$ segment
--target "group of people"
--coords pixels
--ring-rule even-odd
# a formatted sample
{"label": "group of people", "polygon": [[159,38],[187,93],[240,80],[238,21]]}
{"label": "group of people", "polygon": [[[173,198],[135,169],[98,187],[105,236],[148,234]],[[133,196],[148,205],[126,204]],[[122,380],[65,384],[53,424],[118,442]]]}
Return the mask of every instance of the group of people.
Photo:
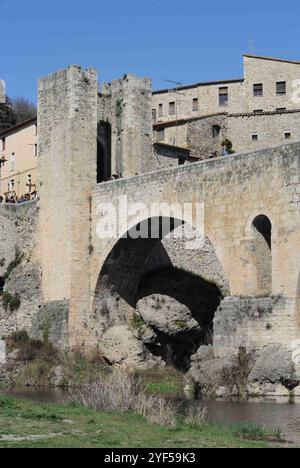
{"label": "group of people", "polygon": [[18,196],[14,194],[9,196],[10,195],[6,195],[5,200],[4,197],[0,195],[0,204],[4,203],[13,204],[21,204],[37,199],[37,193],[35,190],[34,192],[23,195],[22,194],[19,198]]}

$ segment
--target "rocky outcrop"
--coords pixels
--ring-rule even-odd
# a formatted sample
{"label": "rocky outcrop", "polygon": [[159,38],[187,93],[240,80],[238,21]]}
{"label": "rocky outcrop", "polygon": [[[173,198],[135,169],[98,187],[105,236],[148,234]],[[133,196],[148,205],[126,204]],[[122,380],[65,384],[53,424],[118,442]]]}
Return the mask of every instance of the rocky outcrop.
{"label": "rocky outcrop", "polygon": [[292,354],[286,350],[280,345],[270,345],[259,352],[246,352],[246,348],[240,348],[238,354],[221,357],[216,356],[214,350],[213,346],[201,347],[198,351],[192,358],[191,363],[190,374],[197,386],[201,396],[206,397],[222,397],[237,396],[243,398],[250,396],[280,396],[289,395],[289,393],[298,387],[296,393],[298,394],[299,386],[300,382],[296,375],[295,368],[292,358]]}
{"label": "rocky outcrop", "polygon": [[162,364],[161,360],[153,356],[148,352],[143,343],[134,336],[133,331],[129,329],[129,327],[125,325],[115,326],[108,329],[101,339],[100,346],[100,351],[105,360],[112,365],[130,368],[141,368],[143,369],[157,367]]}
{"label": "rocky outcrop", "polygon": [[280,345],[269,345],[261,352],[253,368],[249,377],[249,382],[263,384],[281,384],[287,389],[291,391],[300,384],[300,379],[296,377],[295,366],[292,359],[292,354],[286,350]]}
{"label": "rocky outcrop", "polygon": [[191,362],[190,374],[196,384],[198,389],[198,393],[201,397],[208,398],[236,396],[241,397],[245,397],[247,377],[250,371],[249,367],[250,357],[245,355],[218,357],[215,356],[213,346],[205,346],[200,348],[196,354],[192,357]]}

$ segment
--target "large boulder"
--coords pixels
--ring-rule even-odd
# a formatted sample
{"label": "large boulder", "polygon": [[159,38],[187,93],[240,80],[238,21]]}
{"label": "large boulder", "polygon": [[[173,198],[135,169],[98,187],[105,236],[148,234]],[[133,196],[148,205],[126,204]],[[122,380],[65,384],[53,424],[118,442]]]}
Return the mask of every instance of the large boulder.
{"label": "large boulder", "polygon": [[101,339],[99,346],[102,356],[112,365],[124,367],[132,369],[139,368],[143,369],[157,367],[162,363],[159,359],[151,355],[146,349],[142,341],[136,339],[132,331],[125,325],[120,326],[114,326],[108,329]]}
{"label": "large boulder", "polygon": [[193,333],[201,333],[201,328],[198,322],[194,319],[190,310],[183,304],[171,297],[154,293],[153,295],[147,296],[139,300],[137,306],[137,311],[147,325],[150,326],[155,330],[170,336],[175,336],[192,332]]}
{"label": "large boulder", "polygon": [[[196,384],[201,395],[205,397],[216,397],[220,388],[224,388],[224,376],[226,373],[230,373],[233,363],[231,358],[223,357],[225,358],[215,358],[213,348],[213,346],[201,346],[198,351],[191,359],[191,365],[189,373]],[[232,389],[227,390],[228,396]]]}
{"label": "large boulder", "polygon": [[269,345],[261,352],[255,364],[249,377],[249,382],[257,382],[261,384],[271,383],[272,384],[281,384],[290,391],[297,387],[300,382],[295,370],[295,365],[292,359],[292,353],[288,351],[280,345]]}

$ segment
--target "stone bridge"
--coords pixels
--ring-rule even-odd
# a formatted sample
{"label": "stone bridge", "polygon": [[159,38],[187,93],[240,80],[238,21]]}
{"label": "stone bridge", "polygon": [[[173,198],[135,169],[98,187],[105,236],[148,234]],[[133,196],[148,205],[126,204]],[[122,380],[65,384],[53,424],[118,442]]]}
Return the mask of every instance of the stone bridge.
{"label": "stone bridge", "polygon": [[[235,155],[223,158],[156,172],[132,178],[96,185],[92,192],[92,236],[91,277],[92,295],[99,292],[99,275],[109,275],[111,265],[117,268],[113,253],[119,239],[101,239],[97,233],[97,224],[102,225],[103,205],[112,204],[118,214],[120,200],[126,194],[129,207],[138,202],[128,220],[129,228],[146,220],[151,212],[151,203],[167,203],[183,208],[183,203],[190,203],[194,206],[203,204],[204,210],[203,225],[204,233],[215,253],[204,266],[203,261],[203,251],[199,242],[186,246],[176,261],[176,266],[216,283],[224,296],[243,297],[267,297],[286,298],[273,312],[273,316],[267,319],[274,324],[271,332],[267,330],[266,323],[262,323],[256,337],[251,333],[253,340],[262,344],[268,335],[272,334],[272,340],[288,344],[299,337],[300,323],[298,300],[299,291],[300,239],[299,209],[300,205],[300,143],[284,147],[269,149],[263,152]],[[118,272],[119,278],[124,282],[127,293],[135,277],[139,275],[156,244],[153,240],[145,240],[141,250],[141,240],[125,240],[115,255],[122,258],[122,265]],[[171,260],[179,250],[178,241],[171,250]],[[162,211],[161,216],[169,216]],[[171,213],[174,218],[180,217]],[[199,226],[192,226],[197,230]],[[110,267],[106,268],[107,261]]]}
{"label": "stone bridge", "polygon": [[[12,263],[15,267],[3,286],[21,295],[21,308],[11,316],[0,310],[0,333],[4,336],[21,325],[37,336],[50,313],[55,323],[52,339],[61,346],[91,350],[99,347],[104,354],[113,342],[116,354],[122,349],[137,349],[136,355],[141,354],[141,328],[153,357],[155,339],[164,344],[167,335],[178,362],[197,351],[199,345],[213,342],[216,355],[222,356],[240,349],[259,350],[270,344],[279,344],[288,349],[297,351],[300,338],[300,143],[160,170],[142,173],[151,157],[151,100],[138,79],[122,83],[123,101],[116,99],[110,131],[117,154],[126,155],[116,166],[126,168],[129,177],[96,184],[100,160],[97,151],[99,117],[97,73],[74,66],[41,80],[39,87],[39,125],[38,188],[40,201],[29,208],[7,207],[1,208],[0,278],[4,283],[5,273]],[[146,314],[156,333],[140,325]],[[184,310],[186,320],[178,319],[178,307]],[[152,225],[160,227],[157,235],[153,235]],[[144,115],[135,126],[140,108]],[[137,237],[139,230],[151,235]],[[181,339],[174,338],[174,325]],[[23,276],[28,286],[25,298]],[[115,224],[115,215],[124,221]],[[103,226],[111,235],[103,236]],[[130,140],[130,151],[123,149]],[[132,330],[133,321],[138,321],[136,329]],[[148,111],[143,107],[145,94]],[[141,105],[136,106],[136,94]],[[14,260],[16,246],[19,252]]]}

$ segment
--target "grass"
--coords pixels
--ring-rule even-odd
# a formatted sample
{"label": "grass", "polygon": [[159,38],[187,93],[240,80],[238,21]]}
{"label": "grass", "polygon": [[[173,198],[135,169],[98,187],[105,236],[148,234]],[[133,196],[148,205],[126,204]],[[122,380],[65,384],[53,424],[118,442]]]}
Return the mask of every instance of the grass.
{"label": "grass", "polygon": [[184,374],[172,368],[167,367],[163,369],[152,369],[144,371],[136,372],[136,376],[140,378],[143,384],[143,385],[150,394],[160,394],[166,397],[173,398],[183,398],[184,380]]}
{"label": "grass", "polygon": [[[235,429],[205,422],[197,427],[186,424],[179,424],[174,428],[169,428],[149,423],[144,417],[135,415],[130,413],[121,415],[116,413],[98,412],[75,405],[46,405],[36,404],[29,401],[17,400],[10,397],[0,396],[0,448],[157,448],[263,448],[272,447],[268,442],[249,441],[238,437]],[[1,441],[1,436],[7,439]]]}

